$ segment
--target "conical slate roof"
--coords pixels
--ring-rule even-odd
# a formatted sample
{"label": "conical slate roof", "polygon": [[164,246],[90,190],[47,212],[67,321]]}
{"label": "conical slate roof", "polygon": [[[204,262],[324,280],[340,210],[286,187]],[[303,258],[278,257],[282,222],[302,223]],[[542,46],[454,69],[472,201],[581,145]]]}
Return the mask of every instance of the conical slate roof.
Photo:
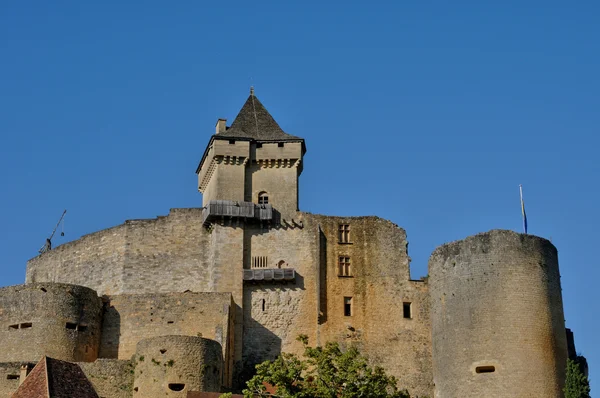
{"label": "conical slate roof", "polygon": [[285,133],[252,91],[247,100],[239,112],[231,126],[226,130],[217,134],[215,138],[225,137],[230,138],[246,138],[258,141],[300,141],[304,139]]}
{"label": "conical slate roof", "polygon": [[214,140],[226,140],[230,139],[263,142],[300,142],[302,146],[302,155],[306,152],[305,142],[303,138],[285,133],[267,110],[254,94],[254,90],[251,89],[250,95],[239,112],[231,126],[211,136],[211,138],[203,154],[199,164],[196,170],[197,175],[199,173],[210,148]]}

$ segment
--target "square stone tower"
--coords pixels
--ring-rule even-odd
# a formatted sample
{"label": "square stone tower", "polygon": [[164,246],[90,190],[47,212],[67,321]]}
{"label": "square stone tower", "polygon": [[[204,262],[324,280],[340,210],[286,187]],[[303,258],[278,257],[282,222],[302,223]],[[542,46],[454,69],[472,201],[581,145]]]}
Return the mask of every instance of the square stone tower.
{"label": "square stone tower", "polygon": [[255,95],[252,88],[250,95],[230,127],[226,126],[226,120],[218,119],[215,133],[211,138],[196,171],[198,175],[198,189],[203,195],[203,207],[220,200],[251,203],[262,205],[272,205],[274,213],[278,213],[282,219],[293,219],[298,209],[298,179],[302,171],[302,161],[306,148],[304,139],[285,133]]}

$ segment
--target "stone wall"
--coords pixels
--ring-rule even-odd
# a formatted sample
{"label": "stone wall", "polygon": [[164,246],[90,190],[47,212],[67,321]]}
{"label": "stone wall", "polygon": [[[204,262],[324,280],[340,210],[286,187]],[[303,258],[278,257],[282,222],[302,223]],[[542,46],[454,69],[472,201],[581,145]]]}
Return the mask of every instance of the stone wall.
{"label": "stone wall", "polygon": [[[22,362],[5,362],[0,364],[0,397],[3,398],[10,397],[17,389],[20,383],[21,375],[21,368]],[[31,370],[36,363],[30,363]]]}
{"label": "stone wall", "polygon": [[94,362],[90,362],[86,363],[82,362],[78,364],[94,388],[100,398],[131,398],[133,394],[134,366],[134,362],[127,360],[103,359],[99,359]]}
{"label": "stone wall", "polygon": [[134,398],[174,397],[185,397],[188,391],[220,391],[221,383],[222,359],[222,347],[216,342],[205,338],[186,336],[164,336],[143,340],[138,343],[134,359],[136,363],[134,383]]}
{"label": "stone wall", "polygon": [[44,355],[67,361],[94,361],[97,357],[99,347],[102,317],[102,304],[95,291],[81,286],[49,283],[33,283],[35,284],[17,285],[0,289],[0,341],[2,345],[0,352],[0,362],[23,361],[37,362]]}
{"label": "stone wall", "polygon": [[[376,217],[335,217],[310,215],[306,224],[318,223],[322,233],[320,247],[323,253],[320,267],[321,283],[319,301],[321,310],[318,337],[318,344],[324,344],[328,341],[338,341],[342,346],[355,345],[375,364],[383,367],[390,374],[397,378],[399,387],[408,389],[412,396],[431,396],[433,388],[432,378],[431,345],[429,313],[429,287],[425,281],[411,281],[405,231],[389,221]],[[339,225],[349,225],[350,233],[349,242],[339,242]],[[339,257],[349,258],[350,264],[349,276],[340,271]],[[346,298],[351,299],[351,315],[347,316],[344,306]],[[409,314],[405,314],[404,303],[410,305]]]}
{"label": "stone wall", "polygon": [[441,246],[434,251],[429,262],[431,291],[434,376],[437,397],[480,397],[484,396],[503,397],[529,396],[542,397],[562,397],[567,351],[557,254],[555,247],[547,240],[530,235],[524,235],[509,231],[495,230]]}
{"label": "stone wall", "polygon": [[130,359],[135,352],[137,343],[144,339],[167,335],[180,335],[209,338],[218,342],[223,348],[223,357],[228,359],[223,372],[223,385],[231,386],[232,358],[230,353],[234,348],[230,329],[235,311],[230,293],[198,293],[188,292],[183,293],[128,295],[110,296],[106,308],[103,325],[100,349],[100,357],[107,358]]}
{"label": "stone wall", "polygon": [[280,213],[282,218],[289,220],[295,216],[298,209],[298,179],[302,169],[302,144],[298,142],[294,143],[286,142],[281,148],[278,143],[263,143],[259,149],[253,143],[251,147],[251,157],[252,161],[247,164],[246,173],[245,200],[257,203],[259,193],[266,192],[270,203]]}
{"label": "stone wall", "polygon": [[202,209],[172,209],[168,216],[150,220],[131,220],[120,226],[87,235],[78,240],[62,245],[29,261],[27,265],[27,283],[36,282],[54,282],[71,283],[94,288],[100,295],[107,294],[197,291],[209,291],[212,283],[208,270],[207,255],[210,235],[202,226]]}
{"label": "stone wall", "polygon": [[[295,217],[296,224],[283,224],[270,229],[247,228],[245,243],[247,254],[246,268],[250,268],[254,256],[267,258],[267,268],[294,268],[296,272],[296,283],[251,282],[244,285],[244,366],[251,374],[254,364],[277,356],[281,351],[302,354],[303,347],[295,338],[301,334],[306,334],[311,344],[324,344],[329,341],[337,341],[343,346],[356,345],[375,363],[382,366],[399,379],[399,385],[410,390],[414,397],[432,395],[431,344],[429,315],[428,284],[423,281],[411,281],[409,277],[409,260],[406,250],[406,236],[404,231],[388,221],[375,217],[330,217],[298,212]],[[339,256],[349,257],[351,262],[351,276],[338,276]],[[351,239],[350,243],[339,243],[338,230],[340,224],[350,225]],[[352,314],[347,317],[344,312],[344,297],[352,298]],[[404,318],[404,303],[410,304],[411,312],[410,318]]]}
{"label": "stone wall", "polygon": [[77,240],[56,247],[52,250],[27,261],[26,283],[43,282],[69,283],[89,287],[101,294],[116,294],[122,292],[123,270],[124,259],[127,246],[126,237],[128,226],[125,224],[83,236]]}
{"label": "stone wall", "polygon": [[[251,374],[254,370],[254,365],[268,359],[274,359],[281,351],[290,352],[301,352],[301,344],[295,340],[299,334],[307,334],[315,343],[317,328],[317,275],[316,268],[318,264],[318,225],[314,223],[305,223],[304,228],[284,226],[269,229],[256,227],[247,229],[246,247],[249,255],[245,266],[250,269],[252,257],[258,256],[266,258],[268,268],[293,268],[296,273],[296,281],[286,283],[267,281],[257,283],[247,282],[244,287],[244,330],[243,351],[245,369]],[[298,215],[299,221],[303,216]]]}

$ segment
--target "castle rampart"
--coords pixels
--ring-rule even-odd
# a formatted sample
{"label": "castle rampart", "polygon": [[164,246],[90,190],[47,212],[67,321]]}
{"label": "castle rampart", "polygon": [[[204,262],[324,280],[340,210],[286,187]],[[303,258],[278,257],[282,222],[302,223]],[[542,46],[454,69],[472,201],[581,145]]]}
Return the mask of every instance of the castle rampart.
{"label": "castle rampart", "polygon": [[44,354],[59,359],[69,361],[94,361],[98,356],[101,328],[102,304],[95,291],[85,287],[75,285],[46,283],[34,283],[0,288],[0,339],[2,346],[0,353],[0,362],[23,361],[37,362]]}
{"label": "castle rampart", "polygon": [[221,346],[215,341],[198,337],[184,336],[164,336],[143,340],[138,343],[134,361],[136,362],[133,398],[177,397],[185,397],[188,391],[219,391],[221,386],[222,356]]}
{"label": "castle rampart", "polygon": [[28,262],[26,282],[60,282],[77,284],[95,289],[100,295],[107,294],[197,291],[210,291],[211,282],[207,255],[210,235],[202,226],[202,209],[172,209],[168,216],[147,220],[130,220],[119,226],[84,236],[80,239],[57,247],[51,251],[32,259]]}
{"label": "castle rampart", "polygon": [[233,361],[233,338],[234,308],[230,293],[202,293],[186,292],[179,293],[128,295],[110,296],[105,310],[100,349],[100,357],[107,358],[130,359],[135,352],[137,343],[143,339],[167,335],[180,335],[209,338],[218,342],[223,348],[224,367],[223,372],[223,386],[231,386]]}
{"label": "castle rampart", "polygon": [[429,262],[431,292],[434,377],[437,397],[514,397],[518,396],[561,397],[567,356],[566,337],[556,248],[547,240],[530,235],[519,234],[511,231],[495,230],[441,246],[434,251]]}

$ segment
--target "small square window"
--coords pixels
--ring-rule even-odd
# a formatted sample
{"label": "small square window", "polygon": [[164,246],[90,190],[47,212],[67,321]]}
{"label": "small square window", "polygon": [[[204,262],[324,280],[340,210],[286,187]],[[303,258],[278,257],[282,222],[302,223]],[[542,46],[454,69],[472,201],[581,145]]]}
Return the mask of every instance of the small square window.
{"label": "small square window", "polygon": [[344,316],[352,316],[352,297],[344,297]]}
{"label": "small square window", "polygon": [[403,317],[407,319],[411,319],[412,317],[411,307],[411,303],[409,302],[404,302],[403,305]]}
{"label": "small square window", "polygon": [[235,144],[235,140],[229,140],[229,144]]}
{"label": "small square window", "polygon": [[279,142],[278,145],[278,147],[284,147],[284,143],[283,142]]}
{"label": "small square window", "polygon": [[338,230],[338,242],[341,243],[350,243],[350,225],[348,224],[340,224]]}
{"label": "small square window", "polygon": [[68,329],[75,330],[77,329],[77,325],[76,323],[68,322],[67,322],[65,327]]}
{"label": "small square window", "polygon": [[262,148],[263,144],[261,143],[256,143],[256,148]]}

